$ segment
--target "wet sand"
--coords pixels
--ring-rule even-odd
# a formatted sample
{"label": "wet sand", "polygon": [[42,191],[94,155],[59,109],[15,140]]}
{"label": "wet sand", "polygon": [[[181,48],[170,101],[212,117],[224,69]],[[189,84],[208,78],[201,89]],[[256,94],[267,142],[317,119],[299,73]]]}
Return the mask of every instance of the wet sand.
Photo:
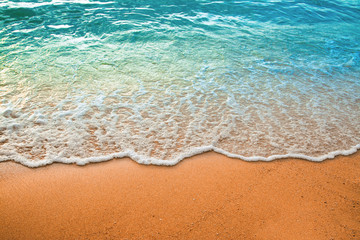
{"label": "wet sand", "polygon": [[187,239],[355,239],[360,239],[360,153],[345,157],[339,157],[319,163],[295,159],[278,160],[271,162],[246,162],[210,152],[187,159],[173,167],[165,167],[140,165],[128,159],[118,159],[106,162],[82,166],[59,164],[33,169],[11,162],[0,163],[0,239]]}

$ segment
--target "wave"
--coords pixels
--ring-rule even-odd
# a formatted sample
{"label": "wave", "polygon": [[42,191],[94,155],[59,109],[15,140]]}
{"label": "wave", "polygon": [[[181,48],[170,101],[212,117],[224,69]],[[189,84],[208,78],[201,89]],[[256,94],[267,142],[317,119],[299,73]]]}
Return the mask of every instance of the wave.
{"label": "wave", "polygon": [[0,47],[2,51],[0,58],[0,156],[2,160],[14,159],[27,165],[38,166],[56,161],[83,163],[127,156],[138,162],[171,165],[198,152],[214,151],[246,160],[268,160],[285,157],[299,157],[316,161],[357,150],[360,139],[360,70],[358,6],[350,1],[295,2],[203,1],[180,1],[163,3],[158,1],[123,1],[117,2],[84,0],[74,1],[56,0],[45,2],[29,1],[25,2],[3,1],[0,7]]}
{"label": "wave", "polygon": [[34,168],[49,165],[55,163],[59,163],[83,165],[108,161],[115,159],[129,158],[140,164],[148,165],[169,166],[173,166],[185,159],[207,152],[213,151],[231,158],[235,158],[247,161],[271,161],[279,159],[284,159],[291,158],[302,159],[315,162],[323,161],[328,159],[332,159],[339,155],[346,156],[356,153],[360,148],[360,144],[356,145],[347,150],[337,150],[318,157],[313,157],[301,154],[294,154],[274,155],[267,157],[257,156],[247,157],[236,154],[230,153],[222,149],[211,146],[206,146],[194,148],[187,152],[181,154],[176,158],[172,160],[164,160],[145,157],[147,156],[139,155],[132,151],[115,153],[107,155],[95,157],[81,158],[58,158],[35,161],[28,160],[19,156],[17,157],[4,157],[0,156],[0,162],[9,161],[14,161],[28,167]]}

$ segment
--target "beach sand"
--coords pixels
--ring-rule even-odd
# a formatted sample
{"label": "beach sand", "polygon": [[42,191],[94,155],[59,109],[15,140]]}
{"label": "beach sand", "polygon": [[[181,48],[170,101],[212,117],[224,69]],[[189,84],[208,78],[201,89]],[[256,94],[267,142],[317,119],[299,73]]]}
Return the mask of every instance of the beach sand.
{"label": "beach sand", "polygon": [[116,159],[112,161],[82,166],[59,164],[33,169],[11,162],[0,163],[0,239],[194,239],[348,239],[360,239],[360,152],[349,156],[341,156],[319,163],[295,159],[278,160],[270,162],[247,162],[237,159],[232,159],[213,152],[209,152],[185,160],[173,167],[147,166],[138,164],[128,159]]}

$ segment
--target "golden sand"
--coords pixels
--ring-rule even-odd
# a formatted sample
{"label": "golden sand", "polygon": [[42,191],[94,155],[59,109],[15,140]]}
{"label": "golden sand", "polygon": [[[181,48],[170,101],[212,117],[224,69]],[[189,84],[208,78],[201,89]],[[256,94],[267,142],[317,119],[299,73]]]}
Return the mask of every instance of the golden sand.
{"label": "golden sand", "polygon": [[107,162],[82,166],[59,164],[33,169],[11,162],[0,163],[0,239],[179,239],[337,239],[360,239],[360,153],[345,157],[341,156],[319,163],[295,159],[278,160],[271,162],[247,162],[210,152],[187,159],[173,167],[147,166],[138,164],[128,159],[118,159]]}

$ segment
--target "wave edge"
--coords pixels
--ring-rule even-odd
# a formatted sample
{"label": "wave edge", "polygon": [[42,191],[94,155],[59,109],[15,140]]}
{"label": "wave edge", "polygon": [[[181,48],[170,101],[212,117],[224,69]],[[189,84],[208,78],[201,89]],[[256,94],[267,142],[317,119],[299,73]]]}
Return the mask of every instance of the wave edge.
{"label": "wave edge", "polygon": [[282,155],[272,155],[268,157],[258,156],[254,156],[248,157],[228,152],[220,148],[212,146],[207,146],[192,148],[191,150],[181,154],[176,158],[172,160],[165,160],[148,157],[140,155],[133,151],[119,152],[96,157],[80,158],[61,158],[47,159],[36,161],[32,161],[20,156],[7,156],[0,158],[0,162],[13,161],[27,167],[34,168],[50,165],[54,163],[72,164],[76,164],[80,166],[86,165],[92,163],[99,163],[121,158],[128,158],[140,164],[146,165],[169,166],[174,166],[185,159],[204,153],[213,151],[228,157],[250,162],[260,161],[267,162],[279,159],[293,158],[316,162],[321,162],[328,159],[332,159],[338,156],[347,156],[356,153],[360,148],[360,143],[346,150],[339,150],[330,152],[320,156],[314,157],[302,154],[295,154],[291,153]]}

